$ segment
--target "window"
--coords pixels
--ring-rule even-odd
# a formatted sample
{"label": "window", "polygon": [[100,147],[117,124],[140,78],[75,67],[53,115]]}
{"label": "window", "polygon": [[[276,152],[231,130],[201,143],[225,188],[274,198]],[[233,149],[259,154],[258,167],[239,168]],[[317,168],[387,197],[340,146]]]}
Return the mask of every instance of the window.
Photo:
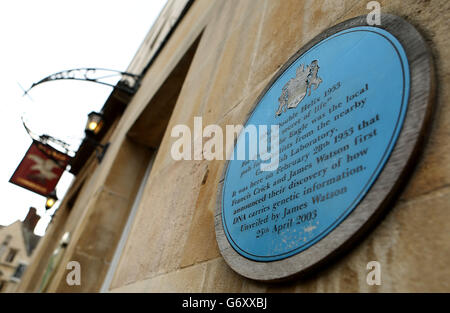
{"label": "window", "polygon": [[17,254],[18,250],[16,249],[10,248],[9,252],[5,260],[7,262],[12,263],[14,259]]}
{"label": "window", "polygon": [[11,276],[11,280],[16,281],[20,281],[21,277],[22,277],[24,272],[26,268],[26,264],[20,263],[17,267],[12,277]]}
{"label": "window", "polygon": [[3,242],[1,243],[0,248],[0,258],[1,258],[3,254],[6,250],[8,245],[12,238],[12,236],[11,235],[7,235]]}
{"label": "window", "polygon": [[1,280],[0,283],[0,293],[5,286],[6,285],[6,281],[5,280]]}

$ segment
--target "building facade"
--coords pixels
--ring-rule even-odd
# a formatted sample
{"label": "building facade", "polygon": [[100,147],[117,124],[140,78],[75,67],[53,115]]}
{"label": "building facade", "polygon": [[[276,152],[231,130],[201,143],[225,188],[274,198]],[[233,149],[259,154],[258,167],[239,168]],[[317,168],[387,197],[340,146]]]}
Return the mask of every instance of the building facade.
{"label": "building facade", "polygon": [[[216,241],[214,220],[217,192],[226,160],[174,160],[171,155],[172,146],[177,138],[171,136],[172,127],[182,124],[194,129],[194,117],[202,117],[203,125],[216,124],[224,128],[229,124],[242,124],[260,94],[286,61],[314,37],[328,28],[353,17],[368,14],[367,1],[353,0],[326,1],[292,0],[198,0],[194,1],[169,1],[126,71],[143,75],[138,91],[131,97],[113,91],[104,108],[110,118],[105,129],[98,139],[110,145],[102,161],[98,162],[93,151],[82,146],[77,155],[77,166],[72,167],[76,177],[23,277],[18,290],[22,292],[263,292],[275,291],[292,292],[391,292],[450,291],[450,244],[448,240],[450,189],[449,131],[450,109],[450,37],[450,1],[394,0],[379,1],[382,12],[400,16],[417,28],[427,41],[433,55],[435,66],[436,94],[431,126],[419,160],[408,182],[387,214],[373,230],[345,254],[308,276],[283,283],[265,283],[247,279],[235,273],[222,258]],[[366,284],[367,264],[371,261],[379,261],[382,271],[382,284],[373,286]],[[72,261],[80,262],[81,285],[69,285],[66,280],[67,264]],[[49,263],[63,236],[71,235],[57,264],[48,279]]]}
{"label": "building facade", "polygon": [[36,213],[36,208],[30,208],[29,212],[23,222],[18,220],[10,225],[0,228],[0,292],[15,292],[28,265],[29,265],[33,252],[37,245],[41,237],[34,234],[34,229],[40,218]]}

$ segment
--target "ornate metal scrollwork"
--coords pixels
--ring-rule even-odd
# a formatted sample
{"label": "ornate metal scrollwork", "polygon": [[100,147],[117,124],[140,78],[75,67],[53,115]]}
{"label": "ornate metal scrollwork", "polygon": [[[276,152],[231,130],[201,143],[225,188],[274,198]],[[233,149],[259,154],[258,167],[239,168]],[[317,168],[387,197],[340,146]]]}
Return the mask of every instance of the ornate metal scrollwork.
{"label": "ornate metal scrollwork", "polygon": [[51,142],[61,147],[64,150],[66,154],[73,154],[77,153],[74,150],[70,149],[71,145],[67,143],[62,140],[55,138],[49,135],[44,134],[42,135],[38,135],[34,132],[30,130],[30,129],[26,124],[22,115],[21,120],[22,118],[22,123],[26,131],[32,140],[40,142],[44,144],[48,144],[46,143]]}
{"label": "ornate metal scrollwork", "polygon": [[[100,68],[79,68],[75,69],[67,70],[52,74],[31,85],[29,89],[24,92],[25,96],[32,88],[45,82],[59,80],[76,80],[92,82],[109,86],[126,92],[133,95],[139,87],[141,76],[136,74],[108,69]],[[107,79],[115,78],[120,76],[120,80],[115,84],[108,82]]]}

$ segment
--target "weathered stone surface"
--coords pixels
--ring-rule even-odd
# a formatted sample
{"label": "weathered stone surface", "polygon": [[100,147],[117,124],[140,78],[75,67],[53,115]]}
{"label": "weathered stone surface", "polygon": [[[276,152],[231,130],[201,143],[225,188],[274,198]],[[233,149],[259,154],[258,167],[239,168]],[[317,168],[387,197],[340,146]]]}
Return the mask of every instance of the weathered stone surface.
{"label": "weathered stone surface", "polygon": [[196,161],[185,161],[176,163],[171,167],[159,172],[152,173],[143,198],[132,229],[128,238],[129,245],[124,250],[118,269],[118,274],[113,282],[112,286],[127,284],[143,278],[148,278],[175,270],[179,268],[184,248],[194,213],[197,196],[206,172],[206,164]]}
{"label": "weathered stone surface", "polygon": [[264,14],[264,20],[259,31],[258,45],[256,51],[254,51],[254,59],[248,84],[250,89],[275,72],[294,54],[305,44],[320,32],[333,25],[335,20],[340,16],[346,12],[355,1],[315,1],[311,0],[307,1],[297,1],[293,0],[285,1],[269,1],[264,2],[265,9]]}
{"label": "weathered stone surface", "polygon": [[212,196],[216,189],[222,168],[217,161],[211,161],[208,165],[202,181],[198,196],[195,205],[195,209],[184,250],[180,265],[181,268],[219,257],[220,253],[215,239],[214,224],[214,208],[216,199]]}
{"label": "weathered stone surface", "polygon": [[[101,287],[102,280],[91,279],[97,277],[104,277],[108,269],[109,263],[105,262],[104,258],[98,257],[93,257],[87,254],[77,251],[72,255],[71,260],[76,261],[80,263],[81,275],[81,285],[68,285],[65,279],[66,275],[64,277],[57,286],[57,292],[67,293],[80,292],[97,292]],[[54,292],[55,285],[56,280],[50,288],[48,292]],[[65,273],[68,274],[70,270],[66,270]]]}
{"label": "weathered stone surface", "polygon": [[214,65],[216,68],[213,78],[211,76],[212,86],[206,99],[206,107],[202,113],[205,124],[213,123],[223,116],[229,109],[238,103],[253,90],[248,90],[250,73],[253,66],[253,55],[257,45],[257,36],[264,12],[262,6],[255,6],[249,1],[241,1],[236,4],[237,10],[236,16],[233,20],[231,26],[228,26],[231,30],[225,40],[224,48],[221,57]]}
{"label": "weathered stone surface", "polygon": [[[450,183],[450,156],[448,152],[450,148],[450,143],[448,139],[450,135],[450,108],[449,104],[450,92],[445,86],[450,85],[450,60],[449,55],[450,39],[448,35],[450,31],[450,24],[446,21],[450,20],[450,1],[432,1],[410,0],[406,1],[396,0],[394,1],[380,1],[382,12],[398,15],[416,27],[426,40],[432,52],[435,66],[437,90],[434,115],[428,139],[424,146],[424,150],[416,168],[405,190],[401,195],[402,199],[410,198],[433,191]],[[347,13],[339,18],[335,23],[341,22],[352,17],[367,14],[366,2],[357,2]]]}
{"label": "weathered stone surface", "polygon": [[125,223],[128,215],[128,210],[124,209],[127,207],[129,200],[120,195],[118,195],[111,191],[103,189],[99,194],[96,208],[88,218],[96,223],[87,224],[85,231],[90,236],[82,236],[79,241],[76,250],[83,252],[91,256],[95,256],[109,262],[111,259],[114,251],[110,249],[110,246],[116,242],[121,234],[116,231],[117,228],[121,229]]}
{"label": "weathered stone surface", "polygon": [[112,292],[121,292],[130,293],[138,291],[141,292],[176,292],[174,293],[199,292],[202,286],[205,274],[206,265],[205,263],[189,267],[185,269],[173,271],[173,272],[154,277],[150,279],[140,281],[136,283],[129,284],[117,289],[113,289]]}
{"label": "weathered stone surface", "polygon": [[105,185],[110,192],[127,197],[134,192],[140,183],[137,181],[131,182],[126,178],[135,177],[140,177],[145,169],[146,163],[151,153],[149,150],[128,140],[125,140],[122,145],[120,151],[114,161],[114,163],[109,173],[105,182]]}

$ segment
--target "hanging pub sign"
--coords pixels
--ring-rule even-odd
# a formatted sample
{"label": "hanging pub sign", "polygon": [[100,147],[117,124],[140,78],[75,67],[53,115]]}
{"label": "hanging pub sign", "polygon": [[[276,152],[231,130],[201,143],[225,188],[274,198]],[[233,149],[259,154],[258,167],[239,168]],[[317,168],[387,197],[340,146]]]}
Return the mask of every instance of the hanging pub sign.
{"label": "hanging pub sign", "polygon": [[70,156],[63,153],[44,143],[34,140],[24,157],[12,176],[10,182],[34,192],[43,196],[48,196],[55,188],[59,180],[70,160]]}
{"label": "hanging pub sign", "polygon": [[[304,274],[325,263],[356,241],[376,220],[384,209],[389,208],[409,174],[423,142],[429,120],[434,92],[432,60],[424,40],[414,27],[402,19],[392,15],[382,15],[382,26],[367,26],[366,16],[357,17],[337,25],[320,34],[293,56],[279,71],[258,98],[249,114],[245,125],[278,125],[278,164],[269,171],[261,171],[262,158],[240,160],[236,158],[227,161],[218,190],[216,221],[216,236],[220,250],[226,262],[237,272],[249,278],[264,281],[277,281]],[[238,138],[235,147],[246,144],[247,137],[244,131]],[[258,135],[269,137],[267,133]]]}

